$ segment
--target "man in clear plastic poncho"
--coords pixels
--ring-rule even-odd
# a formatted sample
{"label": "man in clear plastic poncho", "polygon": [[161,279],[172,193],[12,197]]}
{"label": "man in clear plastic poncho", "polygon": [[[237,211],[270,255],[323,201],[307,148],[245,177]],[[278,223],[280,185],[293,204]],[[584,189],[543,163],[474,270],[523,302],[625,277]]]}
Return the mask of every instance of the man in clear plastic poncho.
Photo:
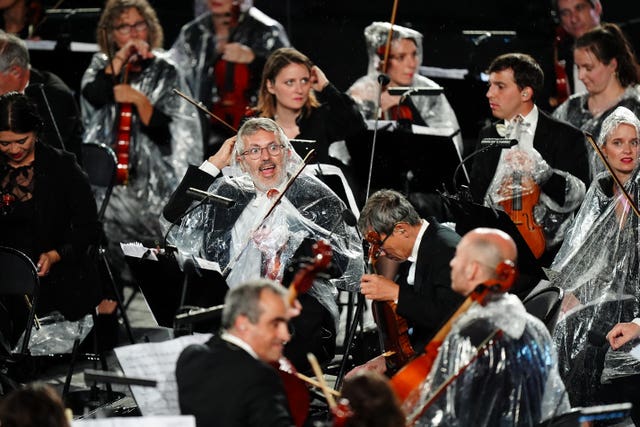
{"label": "man in clear plastic poncho", "polygon": [[[442,344],[430,373],[423,383],[404,403],[410,421],[417,420],[416,426],[531,426],[569,409],[563,384],[558,374],[556,355],[549,332],[541,321],[526,312],[520,300],[512,294],[490,294],[483,305],[475,303],[455,320],[449,333]],[[480,284],[503,279],[516,273],[512,267],[517,255],[515,243],[506,233],[495,229],[480,228],[471,231],[461,239],[451,263],[452,289],[463,295],[468,295]],[[445,389],[437,396],[438,388],[443,385]],[[445,383],[459,374],[450,385]]]}
{"label": "man in clear plastic poncho", "polygon": [[[187,90],[176,66],[159,49],[162,45],[162,29],[154,11],[146,0],[128,1],[110,0],[106,5],[99,23],[98,41],[101,51],[95,54],[83,76],[81,101],[82,119],[85,130],[83,140],[113,146],[118,138],[119,103],[131,103],[133,111],[129,133],[130,139],[128,154],[129,177],[127,184],[114,187],[105,218],[106,233],[115,250],[121,241],[160,242],[162,235],[158,215],[190,163],[202,161],[200,124],[196,109],[175,95],[171,89]],[[126,83],[120,80],[129,62],[138,64],[139,70],[129,72]],[[109,66],[108,51],[112,51],[113,69]]]}
{"label": "man in clear plastic poncho", "polygon": [[[187,83],[193,94],[206,107],[211,110],[213,105],[220,105],[222,101],[234,103],[248,102],[246,106],[256,105],[257,93],[266,59],[276,49],[290,45],[287,35],[282,25],[253,6],[253,0],[224,0],[212,1],[208,0],[207,5],[208,11],[183,26],[169,53],[176,62],[182,65]],[[213,123],[204,115],[202,123],[205,147],[208,154],[212,148],[218,149],[224,138],[220,135],[228,135],[226,128],[223,134],[217,130],[217,123]],[[218,60],[226,63],[225,74],[231,73],[232,79],[231,89],[217,86],[215,73]],[[237,117],[229,116],[223,111],[214,110],[218,115],[236,127],[240,125]],[[248,83],[240,97],[233,93],[237,75],[237,84]],[[246,66],[248,70],[248,82],[244,82],[240,74]]]}
{"label": "man in clear plastic poncho", "polygon": [[[321,362],[331,360],[335,351],[335,333],[338,315],[335,299],[337,288],[356,291],[364,268],[361,242],[354,227],[345,222],[345,206],[332,191],[316,178],[302,172],[287,189],[287,181],[302,167],[302,161],[292,148],[280,127],[272,119],[254,118],[245,122],[237,136],[227,140],[216,154],[211,156],[199,169],[192,165],[163,212],[164,218],[179,225],[170,233],[170,239],[185,255],[194,255],[218,262],[229,287],[255,278],[264,277],[287,282],[287,267],[297,268],[291,261],[308,250],[309,244],[323,238],[330,243],[333,253],[334,279],[317,278],[308,293],[299,297],[303,307],[302,315],[293,320],[294,333],[284,352],[300,371],[308,367],[306,352],[313,352]],[[190,186],[235,200],[234,206],[228,208],[204,204],[185,214],[190,203],[185,193]],[[231,164],[233,177],[220,176],[220,169]],[[269,215],[265,217],[277,197],[277,192],[284,195]]]}
{"label": "man in clear plastic poncho", "polygon": [[[498,121],[480,130],[476,151],[484,148],[472,161],[470,190],[475,201],[490,206],[500,206],[511,213],[512,219],[525,218],[528,204],[535,224],[540,226],[542,236],[523,233],[525,239],[544,267],[551,263],[574,213],[578,208],[584,196],[586,183],[590,182],[588,159],[583,135],[578,129],[552,118],[536,106],[535,102],[542,89],[544,76],[541,68],[531,56],[520,53],[508,53],[496,57],[488,67],[489,84],[486,96],[493,115]],[[517,139],[518,144],[508,149],[487,149],[482,144],[482,138],[501,138]],[[538,237],[536,246],[529,240],[529,236]]]}
{"label": "man in clear plastic poncho", "polygon": [[[637,217],[607,171],[596,176],[552,266],[559,273],[552,283],[565,290],[562,312],[553,334],[559,353],[559,366],[573,406],[585,406],[607,402],[621,402],[640,396],[638,389],[640,369],[640,362],[629,355],[628,346],[616,351],[609,349],[604,337],[617,322],[629,322],[640,315],[639,300],[640,296],[638,244],[640,235]],[[619,107],[603,121],[599,144],[612,169],[636,205],[640,198],[638,168],[640,122],[631,111],[623,107]],[[622,391],[625,383],[635,382],[634,392]]]}
{"label": "man in clear plastic poncho", "polygon": [[[431,88],[440,86],[434,82],[418,73],[423,57],[422,41],[423,37],[419,32],[399,25],[394,25],[387,67],[384,67],[384,53],[391,24],[386,22],[375,22],[365,28],[364,32],[369,60],[367,75],[360,78],[349,88],[348,92],[356,101],[365,119],[375,119],[375,111],[380,91],[380,85],[378,79],[379,74],[385,70],[390,80],[388,87],[424,87]],[[392,115],[399,104],[411,110],[412,124],[427,126],[434,128],[447,128],[459,133],[454,137],[454,142],[461,155],[463,150],[462,138],[459,132],[459,126],[455,113],[444,94],[433,96],[417,95],[403,98],[390,95],[385,87],[381,94],[381,108],[384,114],[390,113]]]}

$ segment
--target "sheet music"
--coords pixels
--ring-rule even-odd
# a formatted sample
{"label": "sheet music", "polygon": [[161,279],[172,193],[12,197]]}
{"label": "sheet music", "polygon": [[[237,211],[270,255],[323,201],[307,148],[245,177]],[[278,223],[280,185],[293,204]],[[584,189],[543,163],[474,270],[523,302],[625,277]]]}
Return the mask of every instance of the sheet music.
{"label": "sheet music", "polygon": [[[26,45],[29,50],[36,50],[53,51],[58,43],[56,40],[25,40]],[[78,42],[72,41],[70,44],[70,50],[73,52],[86,52],[91,53],[98,52],[100,47],[95,43]]]}
{"label": "sheet music", "polygon": [[120,245],[124,255],[136,258],[142,258],[154,261],[158,261],[156,254],[156,251],[157,250],[145,247],[142,243],[138,242],[121,242]]}
{"label": "sheet music", "polygon": [[96,419],[88,419],[76,420],[72,422],[72,427],[80,426],[85,427],[142,427],[195,427],[195,417],[191,415],[185,415],[183,416],[160,416],[138,417],[120,417]]}
{"label": "sheet music", "polygon": [[156,380],[158,384],[156,388],[135,386],[131,386],[131,390],[140,410],[143,415],[175,415],[180,414],[177,391],[177,385],[175,377],[175,370],[177,359],[184,348],[192,344],[200,344],[205,342],[213,335],[209,334],[196,334],[158,343],[143,343],[115,348],[114,351],[123,370],[125,376],[144,378]]}

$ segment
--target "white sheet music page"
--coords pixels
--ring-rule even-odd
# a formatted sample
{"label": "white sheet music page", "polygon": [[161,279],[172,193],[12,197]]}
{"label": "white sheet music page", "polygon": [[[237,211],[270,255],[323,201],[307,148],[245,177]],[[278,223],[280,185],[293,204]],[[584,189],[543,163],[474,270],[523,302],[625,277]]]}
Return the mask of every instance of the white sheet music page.
{"label": "white sheet music page", "polygon": [[175,374],[177,359],[184,348],[192,344],[202,344],[211,338],[212,334],[197,334],[157,343],[143,343],[120,347],[114,350],[125,376],[157,380],[157,387],[151,387],[131,386],[131,390],[141,412],[144,416],[153,415],[180,415]]}
{"label": "white sheet music page", "polygon": [[149,248],[145,247],[142,243],[138,242],[121,242],[120,245],[124,255],[136,258],[141,258],[148,259],[154,261],[158,261],[156,254],[157,249],[153,248]]}
{"label": "white sheet music page", "polygon": [[195,417],[191,415],[184,415],[182,416],[160,416],[138,417],[119,417],[95,419],[89,419],[73,420],[72,427],[80,426],[85,427],[172,427],[196,427]]}

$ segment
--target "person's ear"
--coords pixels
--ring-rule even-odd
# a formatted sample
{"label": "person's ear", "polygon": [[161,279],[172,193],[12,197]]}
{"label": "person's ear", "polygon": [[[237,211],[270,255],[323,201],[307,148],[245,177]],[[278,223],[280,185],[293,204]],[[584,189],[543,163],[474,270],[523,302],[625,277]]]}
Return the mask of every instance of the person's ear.
{"label": "person's ear", "polygon": [[274,82],[271,82],[273,81],[267,79],[266,84],[267,91],[271,94],[275,94],[274,87]]}

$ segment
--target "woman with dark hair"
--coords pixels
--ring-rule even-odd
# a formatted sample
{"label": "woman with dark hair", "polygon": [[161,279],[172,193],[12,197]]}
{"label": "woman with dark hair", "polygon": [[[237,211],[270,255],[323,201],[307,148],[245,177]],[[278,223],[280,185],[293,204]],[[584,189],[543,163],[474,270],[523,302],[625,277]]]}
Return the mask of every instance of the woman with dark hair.
{"label": "woman with dark hair", "polygon": [[342,403],[347,403],[351,413],[344,425],[348,427],[402,427],[406,425],[405,416],[400,406],[398,399],[390,385],[388,379],[382,375],[372,371],[364,370],[346,378],[341,391],[341,397],[346,400]]}
{"label": "woman with dark hair", "polygon": [[[176,67],[160,49],[163,41],[163,32],[155,12],[146,0],[108,0],[104,8],[97,29],[97,40],[101,50],[94,55],[82,79],[82,95],[81,100],[82,118],[85,130],[84,141],[103,143],[110,146],[122,140],[127,142],[115,149],[119,159],[119,170],[128,170],[128,176],[113,191],[105,217],[105,228],[112,247],[111,255],[121,253],[118,242],[125,241],[160,242],[162,236],[158,219],[161,210],[189,163],[199,164],[202,159],[200,123],[195,108],[175,95],[173,89],[187,91],[186,86]],[[124,256],[113,257],[118,272],[124,268]],[[132,108],[130,116],[122,113],[126,105]]]}
{"label": "woman with dark hair", "polygon": [[[595,136],[599,135],[602,123],[618,106],[624,106],[637,115],[640,114],[640,71],[631,45],[617,25],[611,23],[607,23],[590,30],[577,39],[574,49],[574,60],[577,67],[579,78],[586,86],[587,92],[572,95],[552,114],[555,118],[566,121],[579,128]],[[604,170],[597,159],[592,155],[591,163],[592,177]]]}
{"label": "woman with dark hair", "polygon": [[[23,95],[16,92],[10,92],[0,97],[0,190],[3,196],[0,211],[0,245],[18,249],[30,257],[38,269],[41,285],[36,309],[40,315],[57,309],[68,319],[76,319],[89,312],[98,302],[99,292],[94,271],[87,259],[89,248],[98,244],[101,234],[101,227],[97,217],[96,206],[88,179],[77,163],[73,155],[40,142],[39,137],[43,124],[35,106]],[[18,337],[11,336],[11,342]]]}
{"label": "woman with dark hair", "polygon": [[328,163],[340,160],[343,166],[348,165],[350,158],[343,141],[346,137],[364,129],[365,124],[353,100],[347,95],[337,90],[329,81],[321,69],[312,63],[309,58],[294,48],[280,48],[272,53],[267,60],[263,72],[255,115],[270,118],[276,121],[284,131],[288,138],[316,140],[317,162]]}

